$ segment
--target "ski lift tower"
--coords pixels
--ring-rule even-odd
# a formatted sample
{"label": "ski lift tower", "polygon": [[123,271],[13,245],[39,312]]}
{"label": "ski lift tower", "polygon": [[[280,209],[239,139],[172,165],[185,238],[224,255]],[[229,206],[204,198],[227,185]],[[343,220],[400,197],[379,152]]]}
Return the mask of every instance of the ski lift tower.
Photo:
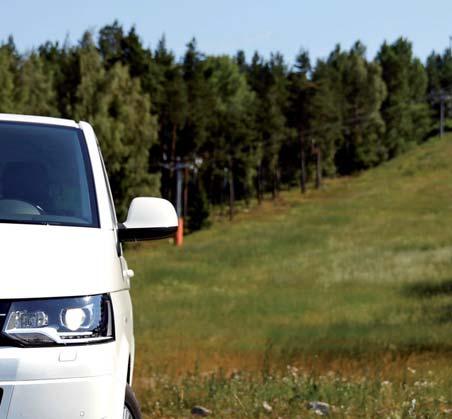
{"label": "ski lift tower", "polygon": [[[183,211],[182,206],[182,202],[184,202],[184,207],[187,208],[188,192],[188,179],[189,171],[197,172],[203,161],[202,158],[197,157],[193,162],[183,161],[178,157],[175,162],[167,163],[162,163],[161,166],[173,172],[176,171],[176,210],[178,218],[178,228],[174,240],[174,244],[177,246],[182,246],[184,234],[184,218],[187,210]],[[184,177],[185,179],[185,185],[184,182]]]}

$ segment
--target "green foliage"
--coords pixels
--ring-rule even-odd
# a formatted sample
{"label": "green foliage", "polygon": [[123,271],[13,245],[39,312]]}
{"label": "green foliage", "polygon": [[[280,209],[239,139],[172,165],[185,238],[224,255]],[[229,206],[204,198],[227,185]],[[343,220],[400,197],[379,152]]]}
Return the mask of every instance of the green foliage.
{"label": "green foliage", "polygon": [[103,91],[98,104],[98,112],[94,117],[92,122],[96,130],[106,163],[119,216],[125,216],[131,196],[147,196],[158,195],[158,179],[157,175],[151,176],[148,172],[149,149],[157,138],[157,127],[155,118],[150,114],[150,103],[148,98],[142,94],[139,80],[131,79],[127,68],[117,62],[108,73],[104,81]]}
{"label": "green foliage", "polygon": [[209,156],[210,160],[203,169],[208,172],[213,182],[220,184],[226,180],[228,187],[228,191],[230,211],[230,217],[233,217],[236,188],[238,184],[243,185],[245,194],[249,187],[249,174],[253,171],[255,166],[252,151],[253,132],[251,128],[252,111],[254,104],[254,95],[248,85],[245,75],[234,60],[227,56],[209,57],[205,60],[203,68],[206,79],[206,83],[211,100],[210,119],[210,126],[208,132],[208,137],[201,148],[202,152]]}
{"label": "green foliage", "polygon": [[[231,218],[234,214],[234,203],[237,198],[248,204],[253,195],[261,202],[266,193],[276,197],[281,189],[301,183],[303,192],[313,173],[331,176],[354,173],[376,165],[394,157],[424,140],[431,129],[431,115],[439,112],[438,94],[448,95],[452,85],[452,53],[448,49],[442,54],[432,53],[425,66],[413,56],[411,43],[402,38],[391,44],[384,43],[375,60],[368,60],[364,45],[358,42],[347,52],[337,46],[327,59],[311,64],[308,52],[302,49],[290,67],[280,53],[272,53],[268,59],[256,52],[249,62],[242,50],[234,56],[207,56],[200,51],[194,38],[188,43],[184,56],[178,59],[168,47],[163,36],[153,50],[144,46],[134,27],[127,30],[117,20],[94,33],[87,32],[76,45],[47,42],[28,54],[18,54],[12,38],[0,45],[0,111],[57,116],[87,120],[93,123],[101,141],[120,216],[124,215],[129,200],[134,193],[160,194],[176,203],[176,162],[189,166],[183,185],[189,185],[197,170],[197,189],[206,195],[199,199],[192,192],[182,207],[193,215],[197,209],[206,219],[211,204],[229,204]],[[188,229],[198,228],[202,223],[197,222]]]}
{"label": "green foliage", "polygon": [[160,146],[166,158],[165,160],[175,161],[177,156],[186,155],[188,150],[182,150],[184,145],[180,138],[179,132],[184,126],[187,119],[188,107],[188,102],[186,86],[184,82],[182,68],[176,64],[173,54],[167,50],[165,38],[162,38],[159,43],[154,56],[154,60],[160,72],[160,90],[154,102],[154,106],[156,111],[159,116],[159,132]]}
{"label": "green foliage", "polygon": [[309,55],[307,51],[301,50],[296,58],[294,69],[289,73],[288,78],[289,103],[287,109],[288,125],[296,131],[293,134],[295,146],[291,150],[296,150],[294,154],[300,160],[302,152],[306,153],[307,150],[306,137],[314,122],[320,119],[313,105],[314,84],[312,78],[312,70]]}
{"label": "green foliage", "polygon": [[268,63],[256,53],[253,57],[248,73],[249,83],[256,95],[256,103],[254,109],[254,127],[255,125],[257,168],[258,172],[257,181],[258,195],[260,195],[263,188],[270,190],[274,197],[279,190],[280,170],[279,156],[284,142],[291,137],[287,122],[286,113],[289,100],[289,95],[287,73],[287,67],[281,54],[272,54]]}
{"label": "green foliage", "polygon": [[429,80],[429,90],[436,92],[442,91],[450,92],[452,88],[452,50],[447,49],[441,54],[434,52],[427,58],[426,69]]}
{"label": "green foliage", "polygon": [[227,166],[229,159],[240,160],[248,150],[251,133],[249,129],[250,110],[253,105],[254,96],[247,83],[245,75],[241,73],[238,66],[229,56],[208,57],[204,63],[204,71],[208,76],[206,82],[213,99],[213,106],[210,111],[211,127],[208,140],[205,145],[218,163]]}
{"label": "green foliage", "polygon": [[440,105],[441,97],[443,97],[446,117],[450,118],[452,107],[452,103],[451,99],[452,95],[452,51],[449,47],[441,54],[434,52],[428,57],[426,65],[426,70],[428,77],[428,87],[430,96],[430,100],[433,108],[433,113],[436,120],[440,115]]}
{"label": "green foliage", "polygon": [[107,25],[100,29],[99,34],[98,41],[99,51],[107,68],[111,67],[117,62],[122,60],[123,51],[122,44],[124,37],[123,29],[121,25],[115,20],[112,25]]}
{"label": "green foliage", "polygon": [[14,112],[15,108],[14,91],[14,62],[12,53],[11,48],[7,45],[2,45],[0,48],[0,112],[7,113]]}
{"label": "green foliage", "polygon": [[[77,88],[80,82],[79,63],[77,49],[69,46],[66,44],[61,48],[58,43],[47,42],[40,46],[38,50],[45,74],[51,75],[52,82],[52,86],[55,96],[56,115],[67,118],[73,118],[74,114],[73,110],[76,102],[76,98]],[[29,113],[34,113],[31,109]]]}
{"label": "green foliage", "polygon": [[341,108],[338,103],[338,94],[336,90],[337,86],[332,76],[330,75],[332,70],[328,64],[322,61],[319,61],[312,76],[312,81],[314,90],[308,104],[309,107],[308,112],[313,117],[309,119],[309,126],[311,131],[310,140],[318,143],[322,151],[323,163],[323,170],[326,175],[335,175],[337,169],[335,160],[337,148],[343,141],[343,137]]}
{"label": "green foliage", "polygon": [[203,63],[204,57],[201,52],[197,49],[197,44],[195,38],[188,43],[182,63],[183,78],[186,86],[188,105],[187,114],[187,118],[181,133],[183,148],[187,155],[192,155],[198,152],[208,138],[208,128],[210,116],[210,111],[213,105],[213,99],[205,80],[204,68]]}
{"label": "green foliage", "polygon": [[95,128],[106,164],[119,217],[125,217],[129,203],[130,197],[144,195],[158,195],[158,177],[148,173],[149,150],[157,137],[157,128],[156,119],[150,113],[150,99],[142,93],[139,80],[131,78],[128,69],[120,63],[116,63],[108,70],[104,69],[100,56],[92,42],[90,34],[86,34],[80,53],[80,68],[81,80],[77,93],[78,101],[75,108],[77,117],[91,122]]}
{"label": "green foliage", "polygon": [[404,151],[412,145],[421,142],[425,137],[430,128],[429,107],[426,101],[427,89],[427,75],[420,61],[412,56],[412,44],[405,39],[401,38],[389,46],[385,41],[378,54],[377,59],[381,66],[383,78],[387,87],[388,94],[382,106],[382,114],[386,124],[386,131],[383,142],[387,155],[392,158]]}
{"label": "green foliage", "polygon": [[386,87],[381,76],[381,68],[376,62],[368,62],[365,57],[365,47],[358,41],[349,52],[342,52],[338,46],[330,56],[327,63],[332,69],[332,77],[335,84],[337,105],[341,111],[342,135],[338,142],[335,159],[338,172],[342,174],[347,174],[373,166],[384,160],[381,138],[385,129],[384,122],[380,113],[381,105],[386,95]]}
{"label": "green foliage", "polygon": [[209,204],[207,195],[205,191],[202,187],[202,183],[198,181],[190,182],[188,195],[191,197],[190,202],[191,204],[188,209],[187,217],[187,227],[191,232],[199,230],[208,225],[209,209]]}
{"label": "green foliage", "polygon": [[88,32],[84,34],[78,54],[80,81],[76,91],[77,98],[75,112],[75,117],[78,119],[93,120],[98,110],[98,105],[102,91],[102,84],[105,78],[106,71],[103,66],[100,56],[93,41],[91,33]]}
{"label": "green foliage", "polygon": [[32,114],[44,116],[58,116],[55,90],[54,88],[53,73],[46,68],[43,59],[33,51],[21,64],[18,73],[18,81],[17,98],[16,100],[18,112],[24,114]]}

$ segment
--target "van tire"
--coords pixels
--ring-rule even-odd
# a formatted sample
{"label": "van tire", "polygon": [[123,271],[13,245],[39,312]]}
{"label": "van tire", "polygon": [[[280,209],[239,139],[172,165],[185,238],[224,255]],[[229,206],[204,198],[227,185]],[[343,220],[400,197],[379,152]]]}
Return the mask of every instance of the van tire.
{"label": "van tire", "polygon": [[140,419],[142,418],[139,404],[134,392],[133,391],[131,387],[127,384],[126,388],[125,397],[125,406],[124,410],[126,410],[127,409],[134,419]]}

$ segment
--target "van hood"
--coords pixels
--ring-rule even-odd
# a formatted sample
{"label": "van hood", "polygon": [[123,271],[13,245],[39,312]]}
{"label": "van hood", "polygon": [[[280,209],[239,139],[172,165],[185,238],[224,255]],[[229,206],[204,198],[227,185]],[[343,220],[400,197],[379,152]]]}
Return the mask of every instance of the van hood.
{"label": "van hood", "polygon": [[0,224],[0,299],[43,298],[91,295],[120,290],[128,287],[127,282],[122,279],[122,271],[120,261],[116,253],[114,231],[94,228],[20,224]]}

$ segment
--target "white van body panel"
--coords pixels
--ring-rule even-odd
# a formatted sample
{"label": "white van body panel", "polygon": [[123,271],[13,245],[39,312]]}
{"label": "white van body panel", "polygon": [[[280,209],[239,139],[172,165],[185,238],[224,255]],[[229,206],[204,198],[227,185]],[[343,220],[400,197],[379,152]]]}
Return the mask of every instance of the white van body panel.
{"label": "white van body panel", "polygon": [[104,175],[100,151],[95,134],[91,125],[85,122],[80,122],[79,126],[83,132],[87,143],[93,174],[97,198],[98,207],[101,229],[112,230],[117,227],[115,217],[114,208],[111,208],[109,201],[110,191]]}
{"label": "white van body panel", "polygon": [[129,288],[129,280],[123,278],[121,266],[117,253],[115,233],[111,230],[91,228],[18,224],[6,224],[0,223],[0,253],[5,262],[2,268],[2,277],[0,281],[0,299],[65,297],[101,294],[105,292],[113,292]]}
{"label": "white van body panel", "polygon": [[49,117],[37,116],[20,115],[12,114],[4,114],[0,113],[0,121],[22,122],[27,123],[33,123],[51,125],[55,125],[69,127],[78,128],[79,126],[75,121],[67,119]]}

